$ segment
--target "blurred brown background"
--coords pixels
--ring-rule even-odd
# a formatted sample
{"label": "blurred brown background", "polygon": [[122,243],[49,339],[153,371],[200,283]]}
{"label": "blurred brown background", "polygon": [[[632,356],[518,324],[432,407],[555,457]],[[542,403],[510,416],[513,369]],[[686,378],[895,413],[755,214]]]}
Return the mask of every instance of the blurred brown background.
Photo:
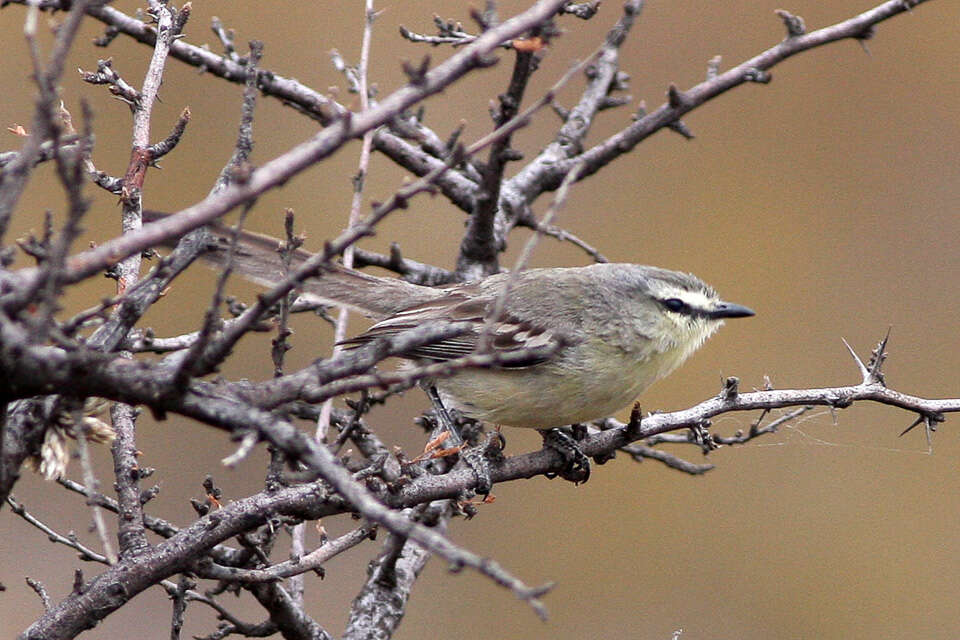
{"label": "blurred brown background", "polygon": [[[558,221],[615,260],[647,263],[696,272],[728,298],[756,308],[757,318],[729,323],[688,365],[642,397],[644,410],[684,408],[717,392],[724,375],[738,375],[745,389],[762,386],[765,375],[779,388],[857,383],[859,377],[840,337],[865,354],[892,325],[887,381],[899,390],[929,397],[960,396],[958,337],[960,142],[959,4],[936,0],[881,25],[866,54],[853,40],[808,52],[773,69],[773,84],[743,86],[687,116],[695,141],[662,131],[606,170],[576,186]],[[836,415],[820,410],[775,435],[709,455],[717,468],[703,477],[688,477],[649,461],[639,466],[621,458],[598,470],[585,487],[539,478],[495,487],[497,500],[471,522],[455,521],[451,534],[459,544],[495,558],[530,583],[557,580],[546,625],[505,591],[469,572],[453,576],[434,560],[414,592],[398,638],[667,638],[682,628],[682,639],[955,638],[960,634],[960,499],[957,491],[958,419],[942,424],[929,452],[922,430],[896,437],[914,416],[889,408],[858,406]],[[720,53],[725,70],[784,37],[774,1],[730,2],[649,3],[624,48],[622,69],[631,75],[632,107],[602,113],[590,142],[624,127],[639,99],[658,106],[670,81],[685,89],[703,79],[708,59]],[[359,57],[362,2],[199,2],[186,32],[190,42],[218,45],[207,27],[213,14],[235,29],[240,52],[252,37],[266,41],[264,66],[318,88],[341,87],[340,100],[353,104],[327,55],[335,47],[352,63]],[[233,147],[241,89],[170,60],[154,121],[153,139],[164,137],[181,109],[189,104],[194,116],[183,142],[147,179],[145,205],[175,211],[205,195]],[[186,498],[202,496],[200,481],[209,471],[234,499],[259,489],[263,451],[234,473],[217,462],[234,449],[222,434],[175,417],[161,424],[144,417],[138,443],[162,490],[149,511],[183,525],[195,517]],[[55,599],[69,592],[74,568],[97,573],[3,508],[0,524],[0,637],[12,637],[41,613],[40,602],[23,582],[24,574],[43,581]],[[283,207],[293,207],[313,249],[345,225],[358,144],[259,201],[249,226],[278,234]],[[383,95],[400,85],[399,60],[450,54],[400,40],[397,25],[430,32],[433,13],[469,22],[467,2],[378,2],[371,75]],[[396,239],[409,257],[452,267],[464,216],[441,198],[419,198],[387,221],[365,246],[381,250]],[[444,136],[463,118],[471,141],[490,130],[486,102],[506,87],[511,58],[504,54],[500,64],[427,101],[427,122]],[[128,161],[130,122],[126,106],[67,72],[62,96],[78,120],[81,95],[96,111],[96,164],[119,175]],[[0,12],[4,62],[0,69],[0,124],[30,124],[33,94],[21,31],[25,10],[11,6]],[[308,576],[309,611],[336,636],[375,547],[369,544],[330,564],[325,582]],[[568,66],[594,48],[621,8],[609,1],[587,24],[569,17],[528,95],[539,96]],[[14,494],[42,519],[96,544],[82,500],[27,473]],[[212,275],[197,267],[144,320],[166,336],[196,327],[211,294]],[[149,590],[84,637],[168,638],[170,607],[162,591]],[[254,162],[263,162],[313,133],[316,125],[270,99],[260,99]],[[106,51],[88,44],[102,30],[89,20],[66,68],[95,69],[97,57],[113,56],[116,70],[139,86],[150,51],[121,37]],[[11,238],[38,227],[44,208],[62,213],[63,199],[50,165],[38,170],[21,205]],[[411,452],[420,438],[410,421],[427,403],[412,392],[374,419]],[[797,0],[786,6],[815,29],[869,9],[875,2]],[[269,335],[245,340],[224,374],[260,380],[270,375]],[[329,349],[329,330],[317,320],[298,318],[289,367],[301,366]],[[88,240],[109,238],[119,227],[119,207],[93,187]],[[375,155],[367,199],[383,199],[400,185],[405,174]],[[582,265],[587,259],[573,247],[545,239],[534,254],[537,265]],[[543,111],[515,144],[532,157],[558,125],[554,115]],[[95,278],[69,296],[70,310],[88,306],[111,291],[112,282]],[[196,604],[188,612],[188,634],[207,634],[216,626],[210,611]],[[510,452],[539,447],[537,434],[508,431]],[[713,429],[728,435],[757,416],[723,416]],[[98,450],[99,476],[109,489],[109,453]],[[565,89],[559,102],[569,106],[583,85],[579,79]],[[250,300],[256,289],[235,281],[231,292]],[[22,141],[8,133],[0,150],[18,149]],[[508,266],[526,234],[512,235]],[[351,523],[330,520],[327,530],[339,533]],[[503,16],[526,5],[500,2]],[[243,616],[255,616],[258,607],[235,605]],[[117,2],[119,9],[135,12],[137,3]],[[700,461],[690,448],[677,452]]]}

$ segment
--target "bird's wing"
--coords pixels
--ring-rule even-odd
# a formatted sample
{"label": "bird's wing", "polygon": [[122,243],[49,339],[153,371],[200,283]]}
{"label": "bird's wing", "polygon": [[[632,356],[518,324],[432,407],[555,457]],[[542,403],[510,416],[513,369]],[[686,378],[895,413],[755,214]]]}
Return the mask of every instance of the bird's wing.
{"label": "bird's wing", "polygon": [[486,315],[496,300],[491,296],[478,295],[468,286],[451,290],[443,297],[409,307],[378,323],[365,332],[341,343],[352,346],[358,346],[382,337],[388,337],[419,326],[429,321],[442,320],[453,322],[469,322],[475,325],[473,330],[465,334],[415,348],[401,355],[406,358],[445,361],[465,356],[475,352],[484,330],[491,331],[489,344],[496,354],[519,354],[525,351],[540,349],[540,353],[531,353],[529,358],[523,358],[501,365],[506,368],[519,368],[532,366],[545,361],[552,355],[543,353],[545,348],[562,346],[565,342],[564,337],[548,330],[534,321],[524,320],[504,314],[487,329]]}

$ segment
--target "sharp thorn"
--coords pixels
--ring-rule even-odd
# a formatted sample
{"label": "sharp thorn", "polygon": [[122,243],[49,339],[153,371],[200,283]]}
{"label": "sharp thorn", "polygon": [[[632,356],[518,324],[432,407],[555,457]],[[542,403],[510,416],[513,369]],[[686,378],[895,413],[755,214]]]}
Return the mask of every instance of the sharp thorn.
{"label": "sharp thorn", "polygon": [[913,429],[922,422],[926,421],[926,416],[921,415],[905,429],[900,433],[898,437],[902,437]]}
{"label": "sharp thorn", "polygon": [[870,377],[870,372],[845,338],[841,338],[848,351],[854,360],[863,378],[863,382],[867,383]]}

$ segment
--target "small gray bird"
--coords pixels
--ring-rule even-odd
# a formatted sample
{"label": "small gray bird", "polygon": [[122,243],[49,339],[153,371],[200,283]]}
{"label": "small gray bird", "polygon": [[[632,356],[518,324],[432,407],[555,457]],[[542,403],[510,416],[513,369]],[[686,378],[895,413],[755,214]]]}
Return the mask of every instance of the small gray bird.
{"label": "small gray bird", "polygon": [[[476,282],[433,288],[335,266],[302,284],[302,296],[353,308],[381,321],[345,343],[358,345],[436,320],[473,323],[474,327],[469,333],[411,350],[401,356],[418,361],[444,361],[474,353],[481,340],[496,352],[520,354],[524,349],[554,346],[547,355],[533,356],[503,366],[465,369],[433,381],[444,404],[476,419],[499,425],[543,429],[602,418],[630,404],[652,383],[672,372],[728,319],[755,315],[749,308],[721,300],[713,289],[691,274],[635,264],[596,264],[582,267],[532,269],[518,273],[500,273]],[[277,251],[278,239],[242,231],[232,262],[235,272],[269,287],[282,279],[285,271]],[[216,239],[203,260],[224,267],[232,231],[217,223],[208,227]],[[291,257],[294,270],[312,255],[299,249]],[[502,309],[495,322],[488,319],[496,308]]]}
{"label": "small gray bird", "polygon": [[[394,288],[395,279],[357,280],[356,287],[365,293],[351,295],[348,301],[359,308],[388,314],[386,318],[346,343],[361,344],[438,320],[472,323],[476,328],[465,335],[417,348],[403,355],[412,359],[440,361],[474,354],[485,330],[490,333],[489,347],[500,353],[518,352],[532,348],[554,346],[550,354],[499,367],[466,369],[434,382],[445,405],[478,420],[501,425],[542,429],[587,421],[609,415],[634,401],[650,384],[672,372],[722,325],[723,319],[753,316],[753,310],[720,300],[714,291],[693,275],[653,267],[630,264],[597,264],[584,267],[533,269],[516,274],[502,273],[475,282],[444,289],[417,287],[425,301],[406,299],[398,310],[391,299],[404,293]],[[486,321],[506,286],[500,317],[488,329]],[[344,270],[323,277],[320,282],[330,277],[344,280],[355,277],[355,272]]]}

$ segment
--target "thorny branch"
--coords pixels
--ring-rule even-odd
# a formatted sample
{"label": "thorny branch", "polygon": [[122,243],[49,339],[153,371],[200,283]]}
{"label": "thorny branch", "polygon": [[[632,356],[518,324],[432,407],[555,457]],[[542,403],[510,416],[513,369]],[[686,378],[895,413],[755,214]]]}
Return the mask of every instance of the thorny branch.
{"label": "thorny branch", "polygon": [[[132,103],[133,123],[131,160],[123,182],[121,193],[122,212],[121,227],[123,234],[134,233],[142,228],[142,192],[147,168],[155,159],[150,146],[150,132],[152,112],[161,83],[170,45],[175,35],[174,23],[182,24],[172,7],[156,2],[150,6],[155,16],[158,35],[151,60],[141,89]],[[137,409],[129,405],[117,404],[111,408],[112,424],[117,435],[112,448],[118,498],[123,516],[119,520],[120,554],[134,554],[148,545],[143,524],[143,512],[140,500],[140,467],[137,461],[136,432]],[[117,282],[117,293],[121,296],[139,281],[142,256],[138,253],[127,257],[114,266]],[[181,137],[177,135],[165,146],[170,147]],[[183,12],[189,16],[189,7]]]}

